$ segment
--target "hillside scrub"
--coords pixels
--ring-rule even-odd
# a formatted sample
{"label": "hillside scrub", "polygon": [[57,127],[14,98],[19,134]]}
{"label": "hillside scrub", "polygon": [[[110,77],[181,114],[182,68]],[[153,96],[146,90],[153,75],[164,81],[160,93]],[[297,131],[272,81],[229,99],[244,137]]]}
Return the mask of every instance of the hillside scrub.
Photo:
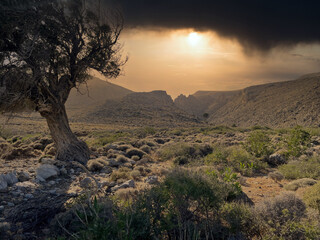
{"label": "hillside scrub", "polygon": [[258,158],[268,157],[268,156],[274,152],[273,147],[271,143],[271,139],[265,131],[258,130],[250,133],[245,143],[244,142],[244,146],[247,151],[253,155]]}
{"label": "hillside scrub", "polygon": [[280,172],[284,175],[286,179],[291,179],[291,180],[303,178],[308,178],[319,179],[320,177],[320,159],[317,157],[312,157],[312,158],[305,160],[293,160],[286,164],[281,166],[278,168]]}
{"label": "hillside scrub", "polygon": [[180,165],[186,164],[198,159],[199,159],[211,153],[212,151],[212,147],[208,145],[196,144],[192,144],[180,142],[179,143],[169,144],[166,145],[161,148],[157,151],[157,155],[160,161],[164,161],[173,160],[175,164]]}
{"label": "hillside scrub", "polygon": [[69,210],[56,217],[51,226],[54,234],[62,239],[70,238],[70,234],[78,239],[90,239],[94,240],[113,239],[214,239],[296,239],[297,235],[301,239],[316,239],[320,238],[319,224],[307,216],[305,204],[292,194],[287,193],[261,203],[256,207],[237,202],[235,197],[231,198],[227,196],[235,196],[230,184],[212,175],[200,172],[177,169],[168,174],[160,184],[135,194],[127,193],[128,198],[121,198],[113,197],[109,199],[104,198],[87,201],[76,202]]}
{"label": "hillside scrub", "polygon": [[319,213],[320,215],[320,182],[318,182],[318,183],[306,190],[306,191],[304,194],[304,200],[309,207],[316,209]]}
{"label": "hillside scrub", "polygon": [[300,126],[298,126],[290,130],[288,137],[285,138],[285,142],[287,146],[288,155],[295,156],[293,157],[298,157],[304,153],[311,141],[311,137],[310,133],[305,130]]}
{"label": "hillside scrub", "polygon": [[223,168],[230,167],[235,171],[240,173],[246,176],[250,176],[257,172],[262,170],[266,168],[267,164],[258,159],[254,156],[249,153],[241,146],[235,146],[227,147],[220,145],[215,145],[213,148],[213,152],[203,158],[205,164],[209,166],[215,166],[219,168]]}

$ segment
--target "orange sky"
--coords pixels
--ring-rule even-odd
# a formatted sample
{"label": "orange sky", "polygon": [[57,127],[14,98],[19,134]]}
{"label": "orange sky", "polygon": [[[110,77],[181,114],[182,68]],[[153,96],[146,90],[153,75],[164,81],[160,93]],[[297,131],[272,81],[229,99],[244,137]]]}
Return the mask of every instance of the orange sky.
{"label": "orange sky", "polygon": [[320,71],[320,47],[315,45],[302,45],[289,49],[275,49],[266,55],[252,54],[246,55],[240,45],[234,40],[221,38],[212,32],[195,32],[191,29],[179,30],[166,30],[162,29],[152,30],[134,30],[125,30],[122,34],[121,41],[124,45],[123,54],[129,56],[129,60],[124,68],[124,75],[110,81],[135,91],[166,90],[173,98],[180,94],[191,94],[198,90],[234,90],[257,84],[294,79],[303,74]]}

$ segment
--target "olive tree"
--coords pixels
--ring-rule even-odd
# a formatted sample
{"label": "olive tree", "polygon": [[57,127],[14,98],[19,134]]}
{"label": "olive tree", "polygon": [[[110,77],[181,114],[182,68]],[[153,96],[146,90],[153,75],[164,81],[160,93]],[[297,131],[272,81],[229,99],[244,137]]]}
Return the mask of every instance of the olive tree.
{"label": "olive tree", "polygon": [[113,78],[118,76],[125,61],[121,58],[119,41],[119,36],[123,28],[122,15],[114,12],[107,14],[94,6],[94,1],[74,0],[38,0],[18,1],[2,0],[0,4],[0,112],[22,111],[29,109],[39,112],[46,120],[57,150],[56,158],[63,161],[78,161],[85,164],[91,155],[88,146],[74,135],[70,128],[66,112],[65,105],[71,89],[76,88],[87,81],[91,70],[96,70],[108,78]]}

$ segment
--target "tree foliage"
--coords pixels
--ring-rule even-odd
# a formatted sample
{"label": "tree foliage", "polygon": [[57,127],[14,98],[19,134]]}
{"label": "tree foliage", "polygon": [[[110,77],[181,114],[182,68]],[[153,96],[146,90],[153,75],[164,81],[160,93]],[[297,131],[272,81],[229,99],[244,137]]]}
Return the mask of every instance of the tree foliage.
{"label": "tree foliage", "polygon": [[[126,60],[122,61],[120,52],[121,46],[118,42],[123,25],[123,20],[119,12],[110,12],[106,14],[93,0],[89,2],[82,0],[36,0],[24,1],[18,0],[14,1],[4,0],[0,4],[0,110],[4,112],[29,109],[37,111],[47,120],[51,133],[62,158],[68,150],[70,158],[72,154],[68,149],[79,144],[76,138],[71,132],[64,106],[72,89],[87,81],[90,71],[96,70],[108,78],[116,77],[120,74],[122,66]],[[89,151],[82,143],[81,147],[73,151]]]}

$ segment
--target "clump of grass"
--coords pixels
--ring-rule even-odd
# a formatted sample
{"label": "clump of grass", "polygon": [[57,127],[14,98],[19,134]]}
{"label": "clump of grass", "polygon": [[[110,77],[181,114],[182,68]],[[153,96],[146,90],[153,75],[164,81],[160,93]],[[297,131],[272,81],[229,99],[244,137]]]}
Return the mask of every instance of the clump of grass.
{"label": "clump of grass", "polygon": [[306,190],[305,194],[304,195],[304,200],[308,206],[317,210],[319,210],[318,211],[320,215],[320,182],[318,183]]}
{"label": "clump of grass", "polygon": [[156,134],[157,130],[155,128],[148,126],[146,127],[137,129],[136,132],[137,136],[140,138],[144,138],[148,136]]}
{"label": "clump of grass", "polygon": [[103,169],[104,167],[108,165],[108,162],[106,160],[99,158],[97,159],[93,159],[89,160],[87,164],[87,168],[91,171],[99,171]]}
{"label": "clump of grass", "polygon": [[220,145],[216,145],[214,148],[212,153],[203,158],[206,165],[225,167],[230,167],[234,170],[244,175],[249,176],[253,175],[253,172],[260,171],[266,167],[266,164],[253,156],[240,146],[236,146],[226,147]]}
{"label": "clump of grass", "polygon": [[180,142],[181,143],[177,143],[164,146],[156,152],[160,161],[162,161],[173,160],[175,164],[181,165],[189,163],[202,158],[212,152],[212,148],[209,145],[193,144],[184,143]]}
{"label": "clump of grass", "polygon": [[320,177],[320,161],[318,158],[314,157],[312,158],[311,158],[306,161],[292,161],[284,165],[281,165],[278,169],[285,177],[287,179],[296,180],[294,179],[306,178],[319,179]]}
{"label": "clump of grass", "polygon": [[308,187],[306,186],[311,186],[317,183],[317,181],[313,179],[307,178],[302,178],[304,179],[299,179],[295,180],[284,186],[285,189],[291,191],[295,191],[299,188]]}
{"label": "clump of grass", "polygon": [[107,144],[108,144],[119,141],[126,141],[129,136],[130,138],[130,134],[127,132],[103,132],[99,133],[93,133],[90,139],[86,140],[86,142],[89,146],[100,147],[104,146]]}
{"label": "clump of grass", "polygon": [[110,176],[110,178],[111,180],[116,182],[120,180],[129,180],[131,177],[130,172],[132,171],[128,168],[124,167],[120,168],[119,167],[118,171],[113,171]]}

